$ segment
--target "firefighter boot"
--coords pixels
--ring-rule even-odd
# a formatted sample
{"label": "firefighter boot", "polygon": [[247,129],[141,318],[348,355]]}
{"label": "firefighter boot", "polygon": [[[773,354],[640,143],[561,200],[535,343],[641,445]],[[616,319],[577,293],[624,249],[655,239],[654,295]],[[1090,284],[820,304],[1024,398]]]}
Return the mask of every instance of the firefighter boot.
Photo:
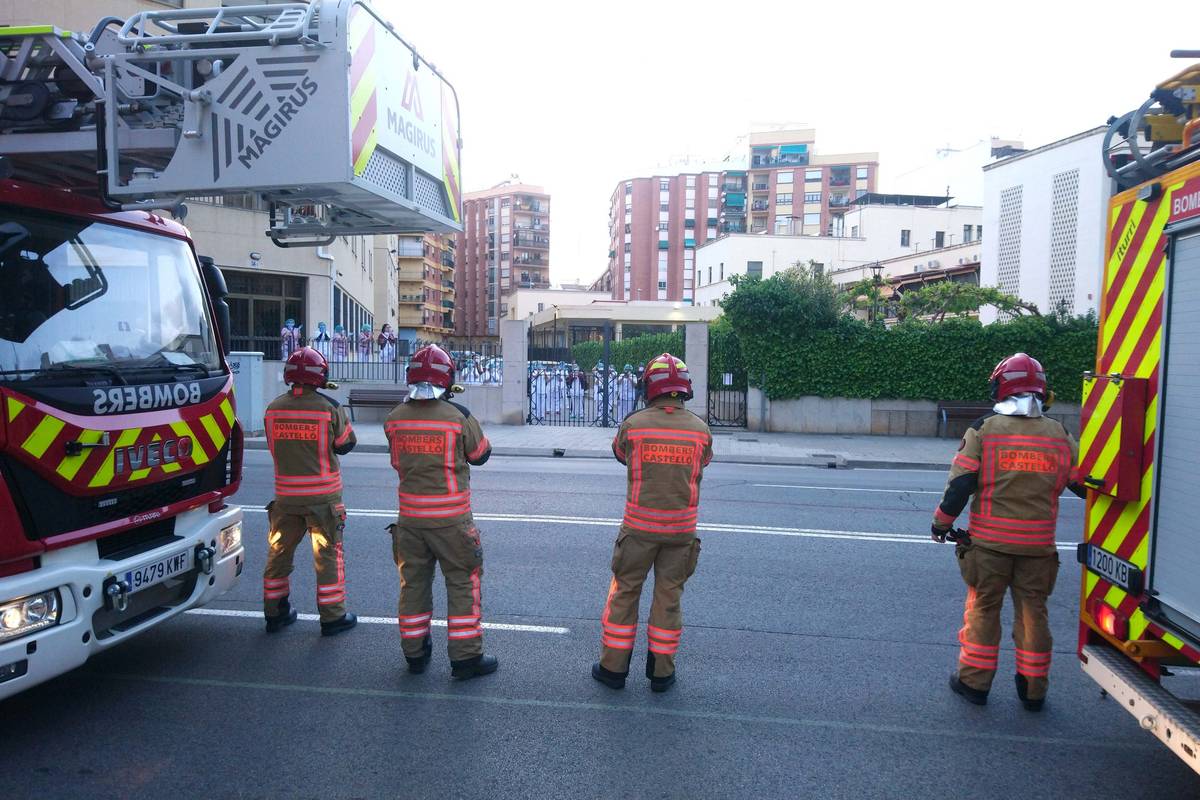
{"label": "firefighter boot", "polygon": [[265,616],[267,633],[275,633],[290,625],[296,621],[298,616],[297,611],[291,607],[288,598],[286,597],[279,602],[277,609],[277,614],[273,616]]}
{"label": "firefighter boot", "polygon": [[348,612],[338,619],[330,622],[321,622],[321,636],[332,636],[349,630],[355,627],[357,623],[357,618],[355,614]]}
{"label": "firefighter boot", "polygon": [[432,645],[430,637],[427,634],[423,640],[421,654],[415,657],[406,657],[409,674],[420,674],[425,671],[430,661],[432,652]]}
{"label": "firefighter boot", "polygon": [[608,670],[599,663],[594,663],[591,672],[593,678],[597,681],[602,683],[612,689],[619,690],[625,687],[626,680],[628,672],[619,673]]}
{"label": "firefighter boot", "polygon": [[466,680],[476,677],[490,674],[496,671],[498,667],[498,659],[494,656],[482,654],[465,660],[451,662],[452,672],[452,678],[456,680]]}
{"label": "firefighter boot", "polygon": [[1015,676],[1016,687],[1018,696],[1026,710],[1032,712],[1040,712],[1043,708],[1045,702],[1045,698],[1028,698],[1028,682],[1026,676],[1017,673]]}
{"label": "firefighter boot", "polygon": [[652,691],[660,693],[668,691],[676,682],[676,677],[674,672],[666,676],[657,677],[654,675],[655,667],[655,657],[653,651],[647,651],[647,658],[645,674],[650,681]]}
{"label": "firefighter boot", "polygon": [[956,671],[950,675],[949,685],[951,690],[969,702],[973,704],[982,706],[987,704],[988,692],[975,689],[963,683],[959,678]]}

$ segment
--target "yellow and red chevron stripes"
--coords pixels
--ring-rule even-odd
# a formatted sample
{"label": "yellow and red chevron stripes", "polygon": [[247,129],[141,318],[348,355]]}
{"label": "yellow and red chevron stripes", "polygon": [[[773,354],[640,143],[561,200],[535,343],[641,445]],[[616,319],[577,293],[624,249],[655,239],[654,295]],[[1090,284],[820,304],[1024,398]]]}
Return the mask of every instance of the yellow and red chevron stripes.
{"label": "yellow and red chevron stripes", "polygon": [[452,89],[443,82],[441,89],[441,129],[442,137],[443,177],[448,194],[449,216],[456,222],[461,221],[461,209],[462,197],[460,167],[460,153],[458,143],[459,122],[458,117],[457,101]]}
{"label": "yellow and red chevron stripes", "polygon": [[377,23],[371,13],[358,3],[350,10],[348,35],[351,55],[350,94],[351,155],[355,176],[362,176],[378,142],[377,127],[377,86],[375,60]]}
{"label": "yellow and red chevron stripes", "polygon": [[[231,381],[215,397],[196,406],[124,415],[84,417],[65,413],[13,390],[1,390],[4,398],[5,451],[59,487],[74,494],[100,494],[132,484],[153,483],[175,474],[190,472],[207,464],[218,455],[228,440],[235,421]],[[185,436],[190,440],[190,452],[171,463],[134,469],[128,461],[123,461],[120,470],[113,456],[117,448],[135,448],[166,440],[181,441]],[[85,448],[77,455],[67,455],[66,442],[97,443],[106,433],[110,436],[108,448]],[[134,420],[136,426],[124,427]]]}
{"label": "yellow and red chevron stripes", "polygon": [[[1173,174],[1156,200],[1138,201],[1136,188],[1113,197],[1110,203],[1108,239],[1095,373],[1147,379],[1140,484],[1137,499],[1126,502],[1107,494],[1089,492],[1085,523],[1087,540],[1145,570],[1147,566],[1159,383],[1158,379],[1165,280],[1165,232],[1173,191],[1182,187],[1187,177],[1200,172],[1200,166]],[[1084,427],[1080,451],[1081,473],[1116,481],[1122,433],[1120,397],[1114,382],[1089,382],[1083,404]],[[1143,638],[1151,624],[1139,607],[1139,598],[1084,569],[1080,609],[1087,609],[1090,600],[1102,600],[1130,619],[1129,639]],[[1185,643],[1159,629],[1151,630],[1182,651]]]}

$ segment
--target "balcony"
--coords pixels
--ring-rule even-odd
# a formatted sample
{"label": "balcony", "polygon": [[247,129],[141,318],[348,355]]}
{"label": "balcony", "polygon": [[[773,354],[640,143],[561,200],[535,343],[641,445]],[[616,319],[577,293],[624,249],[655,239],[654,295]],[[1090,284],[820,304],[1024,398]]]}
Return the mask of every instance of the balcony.
{"label": "balcony", "polygon": [[754,201],[752,204],[752,210],[756,212],[767,211],[770,207],[768,201]]}
{"label": "balcony", "polygon": [[849,207],[851,203],[850,198],[846,195],[831,195],[828,199],[829,208],[844,208]]}
{"label": "balcony", "polygon": [[806,153],[789,153],[778,156],[758,155],[753,156],[751,162],[751,168],[787,167],[804,166],[808,165],[808,158]]}
{"label": "balcony", "polygon": [[548,230],[548,225],[544,224],[514,224],[513,228],[516,231],[526,231],[543,232]]}
{"label": "balcony", "polygon": [[401,241],[397,245],[395,252],[396,258],[424,258],[424,249],[423,244],[419,242],[415,243]]}
{"label": "balcony", "polygon": [[397,271],[397,280],[400,282],[421,282],[426,279],[422,270],[404,270],[402,269]]}
{"label": "balcony", "polygon": [[450,300],[442,300],[441,305],[443,309],[450,309],[450,310],[454,309],[455,305],[454,301]]}
{"label": "balcony", "polygon": [[452,268],[456,266],[455,258],[448,252],[443,252],[441,258],[441,262],[442,266]]}
{"label": "balcony", "polygon": [[724,206],[729,207],[744,208],[745,204],[745,196],[744,191],[739,191],[737,192],[728,192],[724,199]]}
{"label": "balcony", "polygon": [[455,280],[447,279],[443,281],[444,287],[449,290],[453,291],[455,288]]}
{"label": "balcony", "polygon": [[726,222],[720,226],[719,230],[724,233],[745,233],[746,229],[746,225],[739,223],[730,223]]}
{"label": "balcony", "polygon": [[762,192],[769,191],[769,183],[762,182],[764,183],[757,183],[753,184],[753,190],[756,192]]}
{"label": "balcony", "polygon": [[514,248],[537,249],[549,250],[549,241],[547,237],[536,237],[538,236],[524,237],[514,236],[512,244]]}

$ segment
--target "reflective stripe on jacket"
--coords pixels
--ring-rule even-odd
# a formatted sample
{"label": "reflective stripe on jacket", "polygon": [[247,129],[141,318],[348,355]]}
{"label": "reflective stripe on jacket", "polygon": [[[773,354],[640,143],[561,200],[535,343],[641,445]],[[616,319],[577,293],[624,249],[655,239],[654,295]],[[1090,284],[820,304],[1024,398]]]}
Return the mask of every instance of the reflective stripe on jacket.
{"label": "reflective stripe on jacket", "polygon": [[491,447],[478,422],[465,407],[445,400],[411,400],[396,406],[384,423],[392,465],[399,475],[399,514],[404,524],[416,527],[443,527],[470,520],[470,465],[481,465],[490,458]]}
{"label": "reflective stripe on jacket", "polygon": [[268,446],[274,462],[276,500],[281,504],[306,505],[340,501],[342,486],[338,456],[350,452],[356,444],[355,434],[343,408],[334,400],[307,386],[296,386],[272,401],[265,413],[265,429]]}
{"label": "reflective stripe on jacket", "polygon": [[623,422],[613,442],[614,456],[627,466],[628,484],[623,530],[674,537],[694,535],[698,517],[699,489],[703,469],[712,459],[712,436],[706,423],[685,408],[681,399],[662,397],[652,401],[646,408],[632,414]]}

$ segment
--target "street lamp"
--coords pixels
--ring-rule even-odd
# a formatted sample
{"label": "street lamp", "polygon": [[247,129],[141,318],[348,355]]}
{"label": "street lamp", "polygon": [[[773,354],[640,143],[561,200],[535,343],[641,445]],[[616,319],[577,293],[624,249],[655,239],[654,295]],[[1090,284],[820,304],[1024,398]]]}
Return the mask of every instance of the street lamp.
{"label": "street lamp", "polygon": [[881,274],[882,267],[877,260],[870,267],[873,274],[872,279],[873,292],[871,297],[872,301],[872,308],[871,321],[874,322],[878,320],[879,312],[879,307],[881,300],[881,287],[882,283]]}

